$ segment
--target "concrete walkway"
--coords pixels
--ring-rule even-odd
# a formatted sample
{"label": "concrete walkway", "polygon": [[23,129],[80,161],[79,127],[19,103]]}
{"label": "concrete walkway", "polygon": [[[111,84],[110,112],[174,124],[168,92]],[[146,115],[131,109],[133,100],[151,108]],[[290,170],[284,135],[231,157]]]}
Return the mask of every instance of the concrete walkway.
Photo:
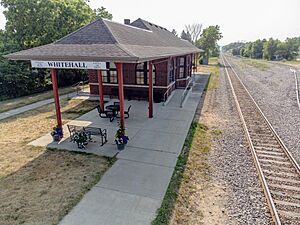
{"label": "concrete walkway", "polygon": [[[54,102],[54,98],[50,98],[52,99],[48,99],[36,102],[28,105],[4,112],[0,113],[0,120],[2,120],[10,117],[13,116],[23,113],[30,110],[35,109],[40,107]],[[68,98],[72,98],[76,96],[78,94],[75,92],[71,92],[73,93],[70,93],[60,96],[60,99]]]}
{"label": "concrete walkway", "polygon": [[[152,119],[147,118],[147,102],[141,101],[126,101],[126,105],[132,104],[132,113],[126,121],[126,127],[130,140],[126,148],[117,155],[118,160],[103,176],[99,182],[95,185],[60,223],[60,225],[143,225],[150,224],[155,217],[156,211],[160,206],[171,178],[176,162],[177,158],[181,151],[203,91],[199,89],[190,93],[188,98],[185,103],[183,108],[180,108],[178,104],[172,103],[165,106],[156,103],[154,107],[155,113]],[[103,127],[110,129],[118,124],[106,122],[109,121],[100,119],[94,110],[80,118],[95,126],[97,122]],[[208,80],[208,76],[202,76],[203,88]],[[111,150],[112,139],[105,146]],[[111,137],[110,130],[108,130],[109,137]]]}

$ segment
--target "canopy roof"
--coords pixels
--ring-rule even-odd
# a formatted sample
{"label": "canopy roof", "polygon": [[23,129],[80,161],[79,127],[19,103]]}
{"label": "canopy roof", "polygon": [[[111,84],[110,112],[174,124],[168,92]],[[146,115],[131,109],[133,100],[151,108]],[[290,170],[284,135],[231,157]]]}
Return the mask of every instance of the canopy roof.
{"label": "canopy roof", "polygon": [[202,51],[187,41],[179,38],[174,35],[166,29],[141,19],[140,18],[128,25],[118,23],[103,19],[98,19],[55,42],[50,44],[6,55],[7,59],[18,60],[43,60],[48,61],[52,60],[73,61],[79,60],[92,61],[104,61],[127,62],[139,62],[163,58],[171,56],[183,55]]}

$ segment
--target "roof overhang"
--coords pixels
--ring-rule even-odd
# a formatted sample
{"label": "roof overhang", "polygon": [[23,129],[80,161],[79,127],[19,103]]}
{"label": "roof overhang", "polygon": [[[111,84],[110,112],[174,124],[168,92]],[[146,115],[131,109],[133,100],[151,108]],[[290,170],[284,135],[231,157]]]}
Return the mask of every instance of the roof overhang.
{"label": "roof overhang", "polygon": [[[132,63],[136,63],[160,59],[164,58],[173,57],[190,54],[194,53],[201,52],[201,49],[194,48],[190,49],[166,47],[149,46],[109,45],[70,45],[52,44],[42,46],[9,54],[4,56],[6,58],[10,60],[28,60],[51,61],[78,61],[101,62],[115,62]],[[143,52],[147,52],[147,54],[143,54]],[[128,54],[129,51],[132,54]]]}

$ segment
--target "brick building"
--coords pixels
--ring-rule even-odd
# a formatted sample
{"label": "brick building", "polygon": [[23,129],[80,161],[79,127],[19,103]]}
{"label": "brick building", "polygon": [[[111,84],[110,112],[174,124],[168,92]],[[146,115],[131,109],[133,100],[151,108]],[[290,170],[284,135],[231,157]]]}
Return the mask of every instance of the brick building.
{"label": "brick building", "polygon": [[14,60],[31,60],[32,64],[40,68],[50,68],[51,72],[54,92],[55,94],[58,124],[61,124],[57,87],[57,69],[69,67],[72,65],[98,65],[101,63],[101,67],[95,66],[95,71],[89,67],[83,67],[77,69],[88,69],[90,90],[91,94],[99,94],[100,98],[100,107],[104,109],[104,96],[114,97],[118,96],[121,103],[121,123],[124,124],[123,109],[124,98],[135,99],[144,99],[149,101],[149,117],[152,117],[153,100],[157,102],[165,100],[175,88],[184,88],[188,83],[191,77],[192,69],[192,63],[196,61],[197,55],[200,50],[190,43],[177,37],[163,27],[154,24],[141,19],[138,19],[131,23],[129,20],[125,20],[125,24],[118,23],[108,20],[102,19],[98,19],[53,43],[7,55],[6,58]]}

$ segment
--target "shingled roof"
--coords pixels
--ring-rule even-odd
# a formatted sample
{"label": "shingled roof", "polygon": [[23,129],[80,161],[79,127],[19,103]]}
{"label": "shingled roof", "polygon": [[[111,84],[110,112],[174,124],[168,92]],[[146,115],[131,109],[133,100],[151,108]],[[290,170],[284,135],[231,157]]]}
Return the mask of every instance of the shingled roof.
{"label": "shingled roof", "polygon": [[98,19],[55,42],[50,44],[6,55],[7,59],[18,60],[66,60],[71,61],[75,60],[96,61],[134,62],[138,62],[145,61],[173,56],[182,55],[199,52],[200,50],[190,43],[177,37],[166,29],[141,19],[140,18],[128,25],[118,23],[103,19]]}

